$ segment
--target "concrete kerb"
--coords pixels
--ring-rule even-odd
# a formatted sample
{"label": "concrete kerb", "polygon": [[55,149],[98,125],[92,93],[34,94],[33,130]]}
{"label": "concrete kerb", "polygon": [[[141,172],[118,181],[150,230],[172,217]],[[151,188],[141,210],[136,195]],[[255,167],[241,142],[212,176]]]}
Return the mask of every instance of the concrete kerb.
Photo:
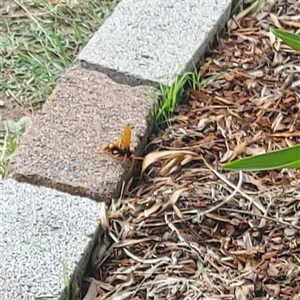
{"label": "concrete kerb", "polygon": [[99,226],[98,217],[100,204],[85,198],[77,197],[44,187],[38,187],[24,183],[18,183],[9,179],[0,182],[1,207],[0,212],[1,225],[0,230],[0,299],[5,300],[41,299],[49,297],[53,299],[59,299],[61,294],[65,287],[64,277],[81,278],[86,266],[89,255],[95,244]]}
{"label": "concrete kerb", "polygon": [[[0,246],[0,251],[16,253],[13,259],[1,260],[0,271],[6,272],[9,268],[9,274],[0,279],[0,299],[34,299],[50,289],[58,294],[63,289],[62,282],[50,265],[57,265],[58,261],[54,254],[49,261],[39,256],[39,264],[29,255],[25,270],[21,268],[13,269],[9,263],[25,260],[20,251],[35,236],[34,243],[42,243],[46,239],[49,246],[47,253],[61,253],[65,255],[68,272],[79,282],[97,236],[99,203],[73,195],[86,196],[93,199],[107,199],[114,197],[127,169],[107,155],[92,160],[92,155],[104,144],[118,137],[125,123],[130,122],[134,125],[133,150],[142,147],[147,138],[150,124],[148,117],[151,106],[147,102],[150,86],[156,87],[161,84],[171,85],[179,74],[185,71],[191,71],[192,66],[197,63],[207,48],[229,17],[231,0],[217,0],[213,2],[206,0],[167,1],[157,0],[124,0],[119,3],[114,12],[99,29],[77,58],[80,65],[68,71],[44,106],[42,114],[36,119],[31,129],[22,139],[20,147],[10,166],[9,176],[25,183],[7,180],[0,184],[1,210],[8,215],[2,216],[4,242]],[[43,231],[43,226],[52,220],[51,215],[63,223],[58,232],[54,225],[52,230]],[[85,235],[86,227],[77,225],[72,229],[76,218],[78,224],[91,223],[93,234]],[[38,275],[35,279],[38,283],[32,282],[34,277],[26,276],[26,270],[30,275],[31,269]],[[17,237],[10,239],[5,233],[17,232]],[[24,288],[20,289],[15,277],[23,281]],[[30,219],[39,214],[38,226]],[[68,255],[70,242],[73,246],[73,256]],[[22,233],[30,237],[25,241],[19,238]],[[12,207],[15,215],[14,224],[9,219],[9,215],[13,216]],[[113,174],[109,183],[105,179],[108,173]],[[45,286],[40,278],[48,280],[49,286]],[[69,239],[63,236],[62,232],[69,232]],[[15,195],[10,194],[9,189],[15,189]],[[8,291],[1,291],[3,285],[7,287]],[[57,205],[46,205],[52,201]],[[34,201],[36,208],[30,209]],[[122,106],[119,99],[125,99]],[[40,186],[48,186],[53,189],[44,188]],[[72,178],[75,172],[77,179]],[[64,204],[69,208],[61,208]],[[22,208],[25,213],[20,215]],[[65,239],[60,241],[59,236]]]}
{"label": "concrete kerb", "polygon": [[192,71],[216,36],[229,18],[231,6],[231,0],[217,0],[213,1],[203,0],[188,0],[184,1],[172,0],[165,1],[159,0],[123,0],[117,6],[112,14],[94,35],[78,57],[83,66],[103,72],[117,82],[132,85],[142,84],[155,86],[159,84],[172,85],[176,79],[177,75],[187,71]]}

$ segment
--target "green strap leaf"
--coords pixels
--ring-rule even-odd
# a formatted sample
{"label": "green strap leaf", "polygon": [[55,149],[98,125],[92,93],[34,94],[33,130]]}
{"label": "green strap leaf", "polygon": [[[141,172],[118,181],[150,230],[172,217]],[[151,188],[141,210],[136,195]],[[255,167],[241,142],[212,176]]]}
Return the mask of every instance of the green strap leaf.
{"label": "green strap leaf", "polygon": [[295,50],[299,52],[300,52],[300,35],[299,35],[282,30],[278,29],[273,29],[272,31],[275,35],[278,39],[279,38],[286,44]]}
{"label": "green strap leaf", "polygon": [[275,169],[290,168],[300,168],[300,144],[295,146],[291,147],[270,152],[240,159],[227,163],[222,166],[224,170],[230,170],[253,171],[259,171]]}

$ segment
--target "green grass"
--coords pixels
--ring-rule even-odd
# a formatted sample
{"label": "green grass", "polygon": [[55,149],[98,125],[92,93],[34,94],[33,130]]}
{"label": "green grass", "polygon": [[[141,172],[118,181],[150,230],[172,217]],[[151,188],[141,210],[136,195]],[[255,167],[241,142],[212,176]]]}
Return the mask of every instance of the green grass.
{"label": "green grass", "polygon": [[186,93],[188,89],[199,90],[203,87],[223,76],[223,73],[216,73],[204,79],[202,77],[201,70],[196,70],[192,72],[186,72],[180,75],[178,75],[173,85],[169,86],[160,85],[160,94],[158,98],[155,94],[150,95],[154,103],[153,107],[150,112],[150,114],[156,126],[160,126],[172,122],[174,119],[174,114],[178,106],[182,100],[186,97]]}
{"label": "green grass", "polygon": [[80,294],[80,290],[74,290],[72,286],[71,276],[69,275],[66,264],[63,260],[62,262],[63,270],[63,275],[62,273],[64,285],[64,289],[62,293],[56,294],[50,294],[36,297],[36,300],[77,300],[81,299]]}
{"label": "green grass", "polygon": [[153,107],[150,113],[155,123],[158,125],[166,121],[173,115],[178,104],[184,93],[184,88],[187,82],[189,77],[189,73],[185,73],[185,74],[178,76],[173,85],[169,86],[160,85],[160,93],[158,101],[156,95],[150,95],[154,102]]}
{"label": "green grass", "polygon": [[29,117],[24,116],[18,121],[8,120],[0,123],[0,180],[5,175],[6,171],[7,164],[10,158],[13,154],[17,148],[19,140],[21,136],[24,132],[26,128],[30,125],[31,121]]}
{"label": "green grass", "polygon": [[245,9],[245,5],[244,0],[234,0],[232,3],[231,16],[235,15],[236,14],[237,14]]}
{"label": "green grass", "polygon": [[116,5],[117,1],[111,0],[98,1],[94,0],[80,0],[75,6],[69,6],[65,4],[51,5],[49,1],[37,0],[10,0],[17,9],[10,14],[2,16],[0,23],[0,31],[3,32],[0,43],[0,54],[2,58],[0,62],[1,71],[0,84],[0,88],[13,98],[21,105],[26,107],[30,107],[44,102],[55,86],[59,77],[61,76],[65,69],[69,67],[80,50],[111,12],[112,8]]}
{"label": "green grass", "polygon": [[[67,68],[71,66],[77,55],[93,34],[110,14],[120,0],[88,0],[66,1],[24,0],[10,0],[3,3],[4,9],[0,13],[0,32],[1,36],[0,43],[0,90],[11,98],[27,111],[31,111],[39,107],[47,98],[57,84],[58,80]],[[17,147],[20,137],[24,130],[18,130],[17,134],[0,119],[0,179],[4,176],[9,159]],[[77,3],[71,6],[66,3]],[[57,5],[49,3],[57,2]],[[11,126],[13,121],[9,120]]]}
{"label": "green grass", "polygon": [[80,299],[80,290],[74,290],[72,286],[72,280],[70,279],[70,275],[68,274],[66,265],[64,263],[63,266],[63,276],[65,288],[62,295],[61,299],[66,300],[75,300]]}

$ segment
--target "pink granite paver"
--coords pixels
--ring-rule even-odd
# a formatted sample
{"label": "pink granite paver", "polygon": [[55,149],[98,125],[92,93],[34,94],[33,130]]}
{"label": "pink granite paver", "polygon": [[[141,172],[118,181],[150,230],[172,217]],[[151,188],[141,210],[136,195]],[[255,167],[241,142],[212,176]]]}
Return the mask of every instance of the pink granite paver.
{"label": "pink granite paver", "polygon": [[148,117],[151,106],[151,100],[149,96],[152,88],[144,86],[132,87],[116,83],[100,72],[84,69],[80,67],[70,68],[43,107],[42,111],[35,119],[33,125],[24,136],[16,153],[11,160],[8,172],[8,177],[38,185],[54,188],[75,195],[89,197],[98,201],[104,201],[116,196],[120,188],[120,184],[127,174],[125,169],[120,160],[112,158],[108,153],[94,158],[95,153],[100,150],[103,145],[118,138],[125,124],[129,123],[133,125],[132,150],[139,154],[147,139],[150,120]]}

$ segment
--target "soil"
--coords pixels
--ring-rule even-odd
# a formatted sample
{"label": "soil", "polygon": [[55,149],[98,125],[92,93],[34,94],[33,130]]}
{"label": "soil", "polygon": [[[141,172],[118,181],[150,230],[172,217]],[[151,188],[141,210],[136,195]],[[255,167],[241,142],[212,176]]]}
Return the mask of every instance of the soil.
{"label": "soil", "polygon": [[15,120],[15,121],[19,120],[22,116],[26,115],[30,115],[30,112],[26,109],[25,109],[21,106],[13,99],[12,98],[7,96],[4,91],[0,91],[0,119],[1,121],[10,120]]}
{"label": "soil", "polygon": [[[22,116],[30,114],[28,110],[19,105],[16,100],[6,94],[4,90],[0,90],[0,121],[11,120],[19,120]],[[13,1],[9,1],[3,0],[5,1],[0,1],[0,13],[1,17],[6,18],[12,17],[17,8],[17,4]],[[5,32],[4,28],[0,26],[0,34],[2,37],[5,33]],[[2,81],[3,79],[3,73],[2,75]]]}

